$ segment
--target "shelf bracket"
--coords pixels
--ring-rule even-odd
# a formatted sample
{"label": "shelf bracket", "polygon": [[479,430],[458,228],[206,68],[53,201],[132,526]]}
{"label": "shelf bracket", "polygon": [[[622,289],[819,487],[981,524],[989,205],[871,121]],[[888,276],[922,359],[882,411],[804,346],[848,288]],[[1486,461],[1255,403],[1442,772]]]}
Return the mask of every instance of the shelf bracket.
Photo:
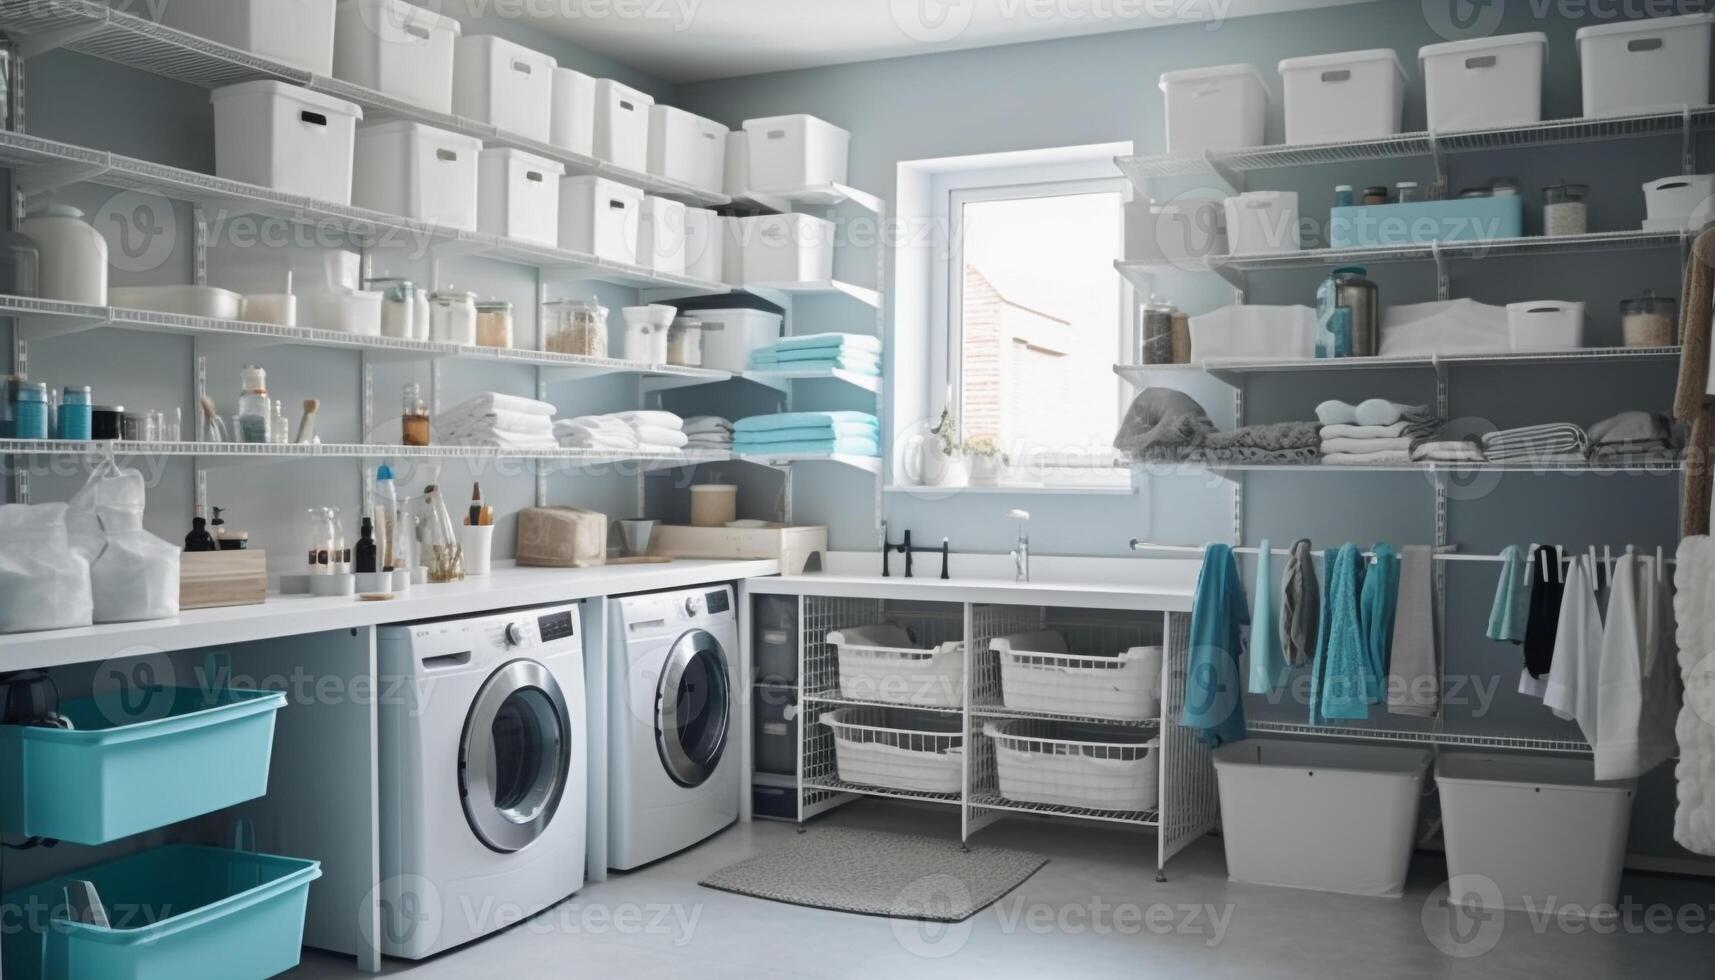
{"label": "shelf bracket", "polygon": [[1447,197],[1448,176],[1445,156],[1440,142],[1436,133],[1432,129],[1427,135],[1427,141],[1434,172],[1434,186],[1442,198]]}
{"label": "shelf bracket", "polygon": [[1230,167],[1215,151],[1205,150],[1204,155],[1205,160],[1211,172],[1221,179],[1235,194],[1242,194],[1245,190],[1245,173]]}
{"label": "shelf bracket", "polygon": [[1694,136],[1693,108],[1688,105],[1682,108],[1682,168],[1681,173],[1688,174],[1696,173],[1696,146]]}
{"label": "shelf bracket", "polygon": [[1447,301],[1452,298],[1450,276],[1440,240],[1431,241],[1431,255],[1435,265],[1437,288],[1437,299],[1441,301]]}
{"label": "shelf bracket", "polygon": [[201,203],[192,205],[192,241],[193,263],[193,284],[199,286],[207,286],[208,279],[209,224],[206,211]]}
{"label": "shelf bracket", "polygon": [[97,33],[107,28],[107,12],[103,11],[99,19],[91,22],[35,31],[17,36],[18,54],[25,59],[31,59],[73,44],[79,40]]}
{"label": "shelf bracket", "polygon": [[[534,482],[535,506],[542,508],[548,506],[547,462],[539,459],[534,466]],[[548,396],[547,378],[543,369],[539,367],[534,370],[535,380],[535,396],[538,401],[547,402]]]}

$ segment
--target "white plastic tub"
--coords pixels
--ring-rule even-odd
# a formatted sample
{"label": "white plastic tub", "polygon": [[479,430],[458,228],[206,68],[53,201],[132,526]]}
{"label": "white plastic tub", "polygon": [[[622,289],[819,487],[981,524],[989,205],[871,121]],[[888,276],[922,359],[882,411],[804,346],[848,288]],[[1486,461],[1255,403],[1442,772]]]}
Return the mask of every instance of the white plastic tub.
{"label": "white plastic tub", "polygon": [[837,773],[841,780],[857,784],[918,792],[952,794],[961,792],[964,748],[963,722],[958,715],[880,707],[847,707],[821,715],[819,721],[834,733]]}
{"label": "white plastic tub", "polygon": [[1462,879],[1461,900],[1472,904],[1499,901],[1501,908],[1559,915],[1612,916],[1617,904],[1636,781],[1596,782],[1588,760],[1451,753],[1443,753],[1436,764],[1449,878]]}
{"label": "white plastic tub", "polygon": [[827,642],[836,648],[841,695],[849,699],[919,706],[957,707],[963,704],[963,643],[952,640],[931,648],[914,644],[904,629],[887,623],[827,633]]}
{"label": "white plastic tub", "polygon": [[1286,59],[1279,63],[1285,109],[1285,137],[1287,144],[1300,144],[1373,139],[1400,133],[1407,73],[1393,49],[1371,50]]}
{"label": "white plastic tub", "polygon": [[158,9],[162,24],[310,72],[326,75],[333,74],[335,23],[335,0],[174,0],[145,9]]}
{"label": "white plastic tub", "polygon": [[721,216],[712,210],[686,207],[684,214],[684,236],[685,276],[710,282],[722,282],[725,235]]}
{"label": "white plastic tub", "polygon": [[641,212],[645,195],[642,190],[601,177],[582,175],[562,179],[560,190],[559,245],[563,248],[629,264],[637,264]]}
{"label": "white plastic tub", "polygon": [[1226,254],[1228,249],[1224,202],[1218,198],[1182,198],[1158,202],[1134,202],[1125,205],[1125,256],[1128,261],[1157,262],[1201,259]]}
{"label": "white plastic tub", "polygon": [[363,114],[358,105],[278,81],[260,80],[219,88],[211,93],[215,116],[216,176],[342,205],[351,203],[356,126]]}
{"label": "white plastic tub", "polygon": [[798,114],[747,120],[742,124],[746,139],[747,190],[762,193],[789,191],[807,187],[846,182],[848,174],[850,132],[814,116]]}
{"label": "white plastic tub", "polygon": [[695,314],[703,325],[703,367],[731,372],[742,372],[748,367],[752,351],[780,342],[784,318],[779,314],[746,308],[699,310]]}
{"label": "white plastic tub", "polygon": [[359,130],[356,141],[356,163],[352,199],[355,205],[451,228],[475,231],[478,226],[478,197],[480,140],[406,120],[367,125]]}
{"label": "white plastic tub", "polygon": [[593,156],[597,79],[581,72],[563,67],[556,67],[553,73],[551,143],[564,150],[585,156]]}
{"label": "white plastic tub", "polygon": [[1547,36],[1542,33],[1525,33],[1428,45],[1418,51],[1425,81],[1428,129],[1440,132],[1526,125],[1540,121],[1543,67],[1547,54]]}
{"label": "white plastic tub", "polygon": [[337,77],[436,112],[448,113],[452,110],[455,45],[463,30],[458,21],[404,0],[338,0],[333,71]]}
{"label": "white plastic tub", "polygon": [[684,274],[686,261],[685,242],[686,206],[682,203],[655,196],[645,196],[640,213],[638,254],[640,263],[659,273],[677,275]]}
{"label": "white plastic tub", "polygon": [[1228,247],[1232,255],[1288,253],[1300,250],[1300,238],[1298,200],[1296,191],[1255,191],[1224,199],[1225,223]]}
{"label": "white plastic tub", "polygon": [[1222,746],[1213,753],[1219,788],[1229,878],[1234,881],[1378,897],[1401,897],[1415,840],[1420,799],[1431,758],[1428,750],[1372,746],[1250,739]]}
{"label": "white plastic tub", "polygon": [[1575,349],[1583,346],[1585,318],[1585,304],[1581,302],[1553,301],[1534,301],[1507,304],[1507,318],[1511,349],[1516,352]]}
{"label": "white plastic tub", "polygon": [[833,272],[834,223],[809,215],[795,213],[741,218],[739,234],[743,244],[743,277],[747,285],[787,285],[831,280]]}
{"label": "white plastic tub", "polygon": [[593,155],[616,166],[638,172],[646,172],[649,156],[650,111],[654,103],[653,97],[610,79],[601,79],[596,82],[593,145]]}
{"label": "white plastic tub", "polygon": [[1707,211],[1715,194],[1715,174],[1694,174],[1660,178],[1642,185],[1646,206],[1646,221],[1651,222],[1685,222],[1701,211]]}
{"label": "white plastic tub", "polygon": [[1276,306],[1235,304],[1189,318],[1193,363],[1200,364],[1227,359],[1279,359],[1310,358],[1314,356],[1315,311],[1306,305]]}
{"label": "white plastic tub", "polygon": [[557,65],[552,57],[491,35],[474,35],[458,38],[455,50],[454,112],[460,116],[491,125],[506,133],[546,142],[551,136],[553,73]]}
{"label": "white plastic tub", "polygon": [[717,192],[723,188],[728,128],[719,123],[671,106],[657,104],[650,107],[647,153],[648,173],[689,184],[700,189]]}
{"label": "white plastic tub", "polygon": [[1110,812],[1133,813],[1155,809],[1159,799],[1159,741],[1144,730],[1041,720],[1017,720],[985,723],[984,732],[993,742],[1000,795],[1008,800]]}
{"label": "white plastic tub", "polygon": [[1134,721],[1153,719],[1160,715],[1160,687],[1163,651],[1159,646],[1139,646],[1102,657],[1070,652],[1065,635],[1051,630],[993,638],[989,647],[999,658],[1003,703],[1007,708],[1086,717]]}
{"label": "white plastic tub", "polygon": [[1174,156],[1196,157],[1208,150],[1233,149],[1264,145],[1268,94],[1260,73],[1250,64],[1236,64],[1163,73],[1158,83],[1165,97],[1167,154]]}
{"label": "white plastic tub", "polygon": [[479,156],[479,231],[553,247],[558,244],[559,195],[564,168],[560,163],[514,149],[497,147],[482,150]]}
{"label": "white plastic tub", "polygon": [[1582,66],[1583,113],[1587,118],[1694,108],[1708,105],[1712,14],[1702,13],[1640,20],[1581,28],[1575,35]]}

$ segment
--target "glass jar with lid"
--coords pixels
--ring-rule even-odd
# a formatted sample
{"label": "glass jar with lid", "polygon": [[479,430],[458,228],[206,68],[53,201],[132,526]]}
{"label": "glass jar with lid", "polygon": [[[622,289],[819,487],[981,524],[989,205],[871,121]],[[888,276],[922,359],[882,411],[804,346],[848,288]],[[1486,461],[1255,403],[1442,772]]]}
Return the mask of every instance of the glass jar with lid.
{"label": "glass jar with lid", "polygon": [[1677,300],[1647,293],[1642,296],[1623,300],[1621,304],[1621,315],[1623,340],[1625,347],[1669,347],[1677,344]]}
{"label": "glass jar with lid", "polygon": [[581,299],[568,299],[544,303],[542,310],[542,349],[547,352],[595,357],[608,357],[607,322],[608,310],[597,302]]}
{"label": "glass jar with lid", "polygon": [[90,440],[92,436],[93,401],[90,387],[69,385],[64,387],[58,418],[58,438],[64,440]]}
{"label": "glass jar with lid", "polygon": [[1173,316],[1177,311],[1174,305],[1152,295],[1141,307],[1141,363],[1146,365],[1167,364],[1173,363]]}
{"label": "glass jar with lid", "polygon": [[1589,189],[1588,185],[1565,183],[1543,188],[1543,219],[1544,235],[1552,237],[1586,234],[1588,230],[1586,201]]}
{"label": "glass jar with lid", "polygon": [[411,280],[400,278],[376,278],[365,280],[365,288],[382,293],[383,298],[381,322],[381,332],[384,337],[409,340],[415,336],[415,286]]}
{"label": "glass jar with lid", "polygon": [[430,339],[437,342],[471,346],[476,346],[476,321],[477,315],[475,294],[469,291],[445,290],[432,293],[430,297],[431,315]]}
{"label": "glass jar with lid", "polygon": [[668,340],[667,363],[681,366],[700,367],[703,361],[702,341],[703,337],[703,326],[701,321],[694,316],[680,315],[674,319],[669,329]]}
{"label": "glass jar with lid", "polygon": [[476,313],[476,346],[510,350],[514,345],[514,325],[513,304],[503,301],[491,300],[477,303],[475,307]]}
{"label": "glass jar with lid", "polygon": [[11,383],[11,401],[13,437],[22,440],[45,440],[49,438],[49,408],[46,384],[19,380]]}

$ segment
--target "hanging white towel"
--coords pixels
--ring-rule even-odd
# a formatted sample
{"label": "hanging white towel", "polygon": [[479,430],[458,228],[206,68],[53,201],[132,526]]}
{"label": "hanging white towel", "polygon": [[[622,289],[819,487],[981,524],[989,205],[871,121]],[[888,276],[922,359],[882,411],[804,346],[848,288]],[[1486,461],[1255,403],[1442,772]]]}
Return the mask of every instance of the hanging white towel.
{"label": "hanging white towel", "polygon": [[1599,744],[1597,696],[1604,657],[1604,632],[1587,557],[1581,555],[1568,564],[1565,575],[1565,586],[1558,617],[1552,665],[1543,692],[1543,701],[1559,718],[1577,721],[1586,740],[1593,746]]}
{"label": "hanging white towel", "polygon": [[1672,614],[1666,603],[1666,584],[1657,580],[1655,559],[1628,554],[1616,562],[1601,664],[1594,775],[1599,781],[1638,778],[1672,756],[1678,746],[1671,725],[1679,710],[1677,691],[1665,665],[1673,630]]}
{"label": "hanging white towel", "polygon": [[1715,604],[1707,599],[1715,590],[1715,540],[1706,535],[1684,538],[1677,551],[1675,610],[1679,670],[1684,686],[1684,702],[1678,716],[1676,732],[1680,755],[1676,768],[1678,806],[1675,813],[1674,838],[1682,846],[1695,853],[1715,857],[1715,723],[1715,656]]}

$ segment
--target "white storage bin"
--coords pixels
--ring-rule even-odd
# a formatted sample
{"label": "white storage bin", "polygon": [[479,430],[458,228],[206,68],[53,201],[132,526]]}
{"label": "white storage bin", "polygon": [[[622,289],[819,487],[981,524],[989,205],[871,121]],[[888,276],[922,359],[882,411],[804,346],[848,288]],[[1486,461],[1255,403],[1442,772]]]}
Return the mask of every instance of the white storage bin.
{"label": "white storage bin", "polygon": [[552,57],[491,35],[474,35],[458,38],[455,50],[454,113],[460,116],[491,125],[506,133],[545,142],[551,137],[553,73],[557,65]]}
{"label": "white storage bin", "polygon": [[931,649],[914,644],[904,629],[886,623],[827,633],[827,642],[836,648],[841,695],[849,699],[921,706],[958,707],[963,703],[963,643],[951,640]]}
{"label": "white storage bin", "polygon": [[1160,687],[1163,651],[1160,646],[1139,646],[1106,657],[1071,653],[1065,635],[1057,631],[1043,631],[993,638],[989,647],[999,658],[1003,704],[1010,709],[1132,721],[1152,720],[1160,715]]}
{"label": "white storage bin", "polygon": [[1583,116],[1596,117],[1667,111],[1708,105],[1712,15],[1702,13],[1640,20],[1581,28],[1575,36],[1581,60]]}
{"label": "white storage bin", "polygon": [[216,173],[218,177],[269,187],[279,191],[343,205],[351,202],[356,125],[363,113],[357,105],[278,81],[260,80],[219,88],[210,93],[215,115]]}
{"label": "white storage bin", "polygon": [[963,721],[957,715],[878,707],[847,707],[823,714],[818,720],[834,734],[836,769],[841,780],[857,784],[919,792],[955,794],[961,792],[964,748]]}
{"label": "white storage bin", "polygon": [[594,147],[597,79],[581,72],[563,67],[556,67],[553,72],[551,133],[550,140],[553,145],[573,153],[593,157]]}
{"label": "white storage bin", "polygon": [[1530,758],[1515,755],[1498,757],[1452,752],[1441,754],[1436,767],[1450,879],[1486,879],[1499,894],[1480,887],[1456,892],[1451,898],[1468,902],[1499,900],[1501,908],[1557,915],[1613,915],[1617,903],[1636,782],[1595,782],[1588,759]]}
{"label": "white storage bin", "polygon": [[724,248],[726,235],[721,216],[712,210],[686,207],[684,214],[684,238],[685,276],[709,282],[721,282],[723,274]]}
{"label": "white storage bin", "polygon": [[1232,255],[1288,253],[1301,250],[1297,192],[1281,191],[1255,191],[1228,198],[1224,201],[1228,247]]}
{"label": "white storage bin", "polygon": [[750,191],[749,183],[748,148],[748,133],[740,129],[729,132],[726,141],[723,182],[723,192],[730,197],[742,197],[748,195]]}
{"label": "white storage bin", "polygon": [[739,233],[743,243],[743,277],[747,285],[774,285],[830,281],[833,273],[833,240],[836,226],[830,221],[805,214],[781,214],[741,218]]}
{"label": "white storage bin", "polygon": [[562,178],[560,190],[559,244],[562,248],[628,264],[637,264],[640,218],[645,195],[642,190],[597,176],[585,175]]}
{"label": "white storage bin", "polygon": [[1715,173],[1666,177],[1642,185],[1646,206],[1646,222],[1686,222],[1701,211],[1709,211],[1711,199],[1715,197]]}
{"label": "white storage bin", "polygon": [[555,247],[558,243],[559,196],[564,167],[556,162],[511,148],[491,148],[480,151],[479,159],[479,230],[486,233]]}
{"label": "white storage bin", "polygon": [[778,342],[782,339],[783,315],[745,308],[698,310],[695,314],[703,325],[703,367],[737,373],[748,368],[752,351]]}
{"label": "white storage bin", "polygon": [[1191,259],[1202,259],[1226,254],[1228,249],[1224,202],[1217,198],[1186,198],[1157,202],[1133,202],[1125,205],[1125,257],[1130,262],[1167,262]]}
{"label": "white storage bin", "polygon": [[686,260],[685,243],[686,206],[682,203],[654,196],[645,196],[640,213],[638,254],[639,263],[659,273],[677,275],[684,274]]}
{"label": "white storage bin", "polygon": [[1285,117],[1285,139],[1289,145],[1373,139],[1400,133],[1407,73],[1393,49],[1375,49],[1363,51],[1294,58],[1281,61],[1278,66],[1282,80]]}
{"label": "white storage bin", "polygon": [[404,0],[339,0],[336,25],[333,73],[337,77],[435,112],[452,112],[455,45],[462,32],[460,22]]}
{"label": "white storage bin", "polygon": [[1000,795],[1008,800],[1102,811],[1133,813],[1155,809],[1159,798],[1159,739],[1140,729],[1127,729],[1041,720],[1016,720],[985,723],[984,733],[993,741]]}
{"label": "white storage bin", "polygon": [[833,183],[847,183],[850,133],[814,116],[798,114],[747,120],[742,124],[747,140],[746,160],[748,191],[763,193],[788,191]]}
{"label": "white storage bin", "polygon": [[1229,880],[1376,897],[1401,897],[1414,844],[1419,803],[1431,758],[1427,750],[1260,739],[1248,739],[1223,746],[1214,752]]}
{"label": "white storage bin", "polygon": [[654,103],[653,97],[610,79],[601,79],[596,82],[593,145],[593,155],[618,167],[642,173],[646,172],[649,156],[650,111]]}
{"label": "white storage bin", "polygon": [[674,107],[657,104],[650,107],[647,147],[647,173],[689,184],[700,189],[718,193],[724,184],[728,129],[721,124]]}
{"label": "white storage bin", "polygon": [[1419,58],[1424,72],[1428,126],[1432,133],[1524,125],[1540,122],[1543,67],[1547,52],[1547,36],[1541,33],[1525,33],[1430,45],[1420,49]]}
{"label": "white storage bin", "polygon": [[1512,350],[1516,352],[1573,349],[1583,346],[1585,304],[1581,302],[1547,301],[1513,303],[1507,305],[1508,328]]}
{"label": "white storage bin", "polygon": [[1193,363],[1200,364],[1226,359],[1289,359],[1314,357],[1316,312],[1308,306],[1271,306],[1238,304],[1225,307],[1189,318]]}
{"label": "white storage bin", "polygon": [[451,228],[477,230],[480,140],[409,121],[401,120],[363,126],[357,134],[353,203],[359,206]]}
{"label": "white storage bin", "polygon": [[147,9],[158,9],[162,24],[310,72],[326,75],[333,74],[335,23],[335,0],[170,0]]}
{"label": "white storage bin", "polygon": [[1208,150],[1233,149],[1264,145],[1268,94],[1259,72],[1251,65],[1237,64],[1163,73],[1158,83],[1165,99],[1167,153],[1172,156],[1198,157]]}

